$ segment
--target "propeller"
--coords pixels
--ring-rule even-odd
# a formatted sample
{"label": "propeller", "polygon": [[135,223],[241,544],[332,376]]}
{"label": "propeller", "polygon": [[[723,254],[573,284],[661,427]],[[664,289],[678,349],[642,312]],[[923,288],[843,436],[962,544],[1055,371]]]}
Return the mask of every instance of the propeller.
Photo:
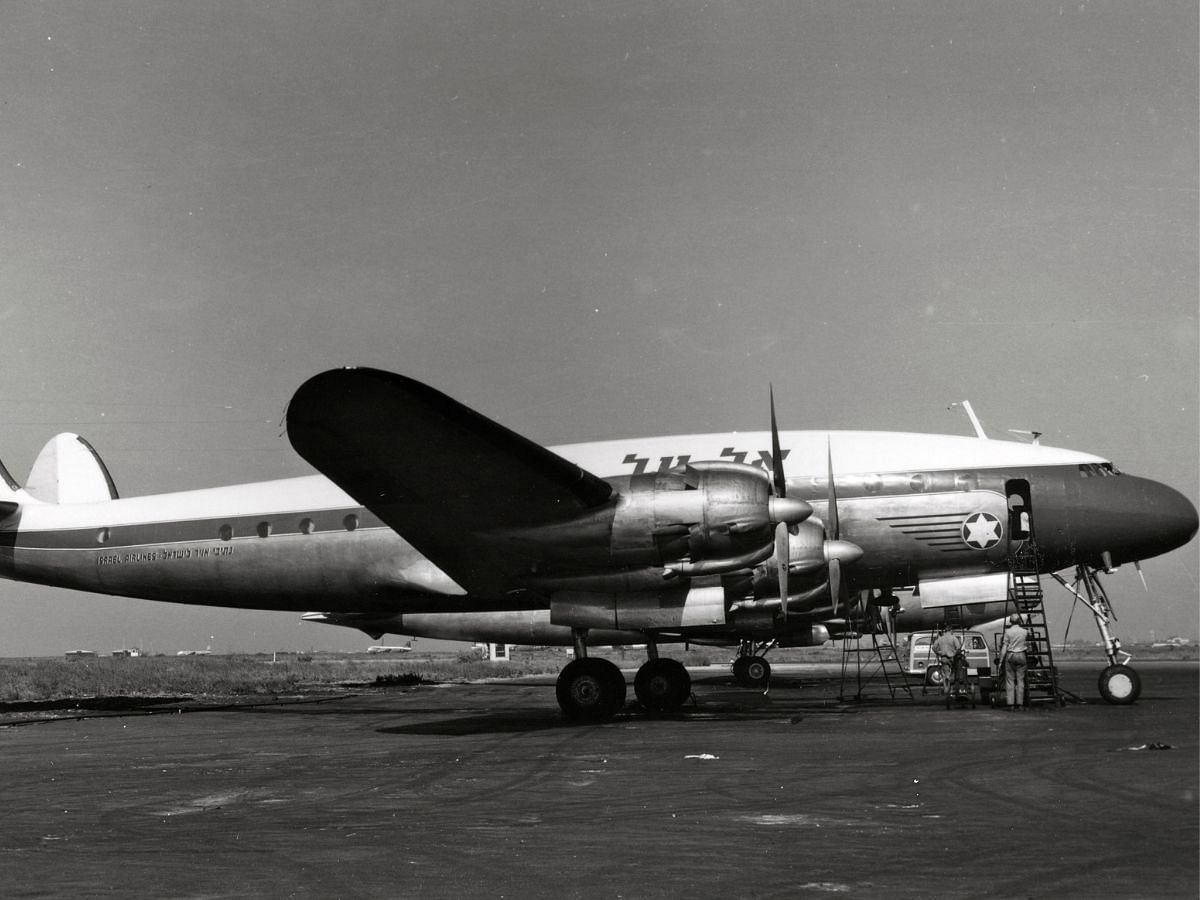
{"label": "propeller", "polygon": [[[782,621],[786,624],[788,613],[788,574],[790,558],[789,525],[781,521],[776,525],[774,553],[781,604]],[[773,384],[769,388],[770,410],[770,421],[772,448],[772,485],[775,496],[781,499],[786,499],[786,481],[783,467],[782,454],[777,423],[773,393]]]}
{"label": "propeller", "polygon": [[772,384],[769,388],[770,400],[770,421],[772,445],[772,465],[773,485],[776,495],[782,498],[786,496],[786,484],[783,466],[782,455],[777,425]]}
{"label": "propeller", "polygon": [[782,620],[786,625],[788,613],[788,580],[790,556],[790,549],[789,532],[787,524],[781,522],[776,526],[774,554],[777,568],[777,574],[781,604],[781,610]]}
{"label": "propeller", "polygon": [[[829,509],[822,544],[834,614],[838,611],[839,604],[847,600],[847,590],[842,577],[842,566],[857,561],[864,553],[858,545],[840,539],[840,523],[830,445],[828,452]],[[791,548],[790,535],[798,532],[795,525],[778,519],[775,529],[773,553],[781,606],[781,618],[785,624],[788,616],[789,576],[791,561]],[[782,507],[788,503],[786,496],[786,482],[772,387],[770,391],[770,413],[772,457],[772,492],[776,502]]]}
{"label": "propeller", "polygon": [[827,535],[825,545],[825,554],[827,558],[828,578],[833,614],[837,615],[840,603],[848,599],[842,576],[842,562],[852,563],[863,555],[862,549],[857,545],[840,539],[840,522],[832,457],[831,442],[827,442],[827,478],[828,488]]}

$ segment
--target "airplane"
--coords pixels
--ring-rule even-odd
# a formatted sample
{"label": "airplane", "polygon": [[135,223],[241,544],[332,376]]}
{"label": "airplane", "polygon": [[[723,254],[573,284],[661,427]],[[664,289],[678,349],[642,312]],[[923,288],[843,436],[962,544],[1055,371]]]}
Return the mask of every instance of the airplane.
{"label": "airplane", "polygon": [[367,648],[367,654],[383,654],[412,652],[411,640],[407,645],[389,645],[385,644],[377,645],[372,645]]}
{"label": "airplane", "polygon": [[872,607],[908,632],[941,624],[949,607],[959,607],[964,626],[996,619],[1006,608],[1010,555],[1034,539],[1044,574],[1076,568],[1076,593],[1093,604],[1110,664],[1101,674],[1101,693],[1111,702],[1134,702],[1141,686],[1107,627],[1107,602],[1097,574],[1186,545],[1197,534],[1197,510],[1186,497],[1164,484],[1123,473],[1102,457],[1043,445],[960,436],[874,432],[778,430],[771,396],[769,431],[665,436],[542,447],[418,380],[373,368],[328,370],[307,380],[290,400],[286,416],[288,440],[319,475],[122,499],[94,447],[74,434],[57,435],[39,454],[23,489],[0,465],[0,577],[92,592],[190,604],[303,612],[307,621],[354,627],[377,639],[389,633],[480,642],[573,646],[575,655],[558,676],[555,695],[567,719],[602,722],[624,708],[628,687],[614,663],[588,653],[588,646],[645,645],[648,657],[633,681],[636,697],[651,714],[677,711],[691,694],[689,673],[678,661],[658,655],[658,645],[676,642],[737,646],[734,675],[743,684],[763,684],[770,670],[764,654],[772,647],[815,646],[854,629],[858,612]]}

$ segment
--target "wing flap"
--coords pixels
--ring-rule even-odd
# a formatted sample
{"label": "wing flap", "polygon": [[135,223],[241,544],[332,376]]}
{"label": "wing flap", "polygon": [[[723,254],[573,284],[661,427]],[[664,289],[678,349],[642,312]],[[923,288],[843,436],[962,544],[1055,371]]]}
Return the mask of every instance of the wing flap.
{"label": "wing flap", "polygon": [[504,592],[513,576],[537,560],[518,558],[491,545],[486,536],[495,530],[528,527],[563,521],[607,502],[613,492],[610,484],[434,389],[404,376],[368,368],[330,370],[307,381],[295,394],[286,413],[289,439],[300,455],[384,521],[470,593]]}

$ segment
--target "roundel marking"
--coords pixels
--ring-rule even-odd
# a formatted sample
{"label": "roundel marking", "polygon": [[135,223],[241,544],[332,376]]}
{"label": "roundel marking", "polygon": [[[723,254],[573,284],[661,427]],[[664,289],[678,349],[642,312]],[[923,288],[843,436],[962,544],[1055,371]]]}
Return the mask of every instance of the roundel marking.
{"label": "roundel marking", "polygon": [[996,517],[986,512],[976,512],[968,517],[963,524],[961,533],[964,543],[971,548],[985,550],[994,546],[1000,542],[1003,531],[1000,520]]}

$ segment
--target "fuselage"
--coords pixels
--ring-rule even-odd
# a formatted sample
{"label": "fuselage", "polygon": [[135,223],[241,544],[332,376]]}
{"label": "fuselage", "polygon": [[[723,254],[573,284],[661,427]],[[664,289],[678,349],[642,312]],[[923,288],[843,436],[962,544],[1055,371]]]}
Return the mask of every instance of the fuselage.
{"label": "fuselage", "polygon": [[[548,598],[529,591],[493,596],[471,596],[407,542],[325,477],[315,476],[81,504],[42,503],[18,491],[19,510],[0,525],[0,576],[92,592],[191,604],[335,613],[388,614],[544,608]],[[1047,571],[1078,564],[1105,566],[1151,557],[1186,543],[1196,533],[1196,510],[1186,498],[1158,482],[1120,474],[1101,457],[1057,448],[953,436],[858,432],[783,432],[781,438],[789,494],[810,501],[816,518],[828,517],[828,461],[832,459],[842,537],[864,548],[863,560],[848,572],[854,589],[914,586],[925,580],[988,574],[1002,568],[1022,512],[1033,523]],[[618,490],[628,479],[702,460],[728,460],[770,467],[770,434],[757,432],[645,438],[570,445],[550,449],[587,470],[611,480]],[[1024,499],[1014,510],[1014,491]]]}

